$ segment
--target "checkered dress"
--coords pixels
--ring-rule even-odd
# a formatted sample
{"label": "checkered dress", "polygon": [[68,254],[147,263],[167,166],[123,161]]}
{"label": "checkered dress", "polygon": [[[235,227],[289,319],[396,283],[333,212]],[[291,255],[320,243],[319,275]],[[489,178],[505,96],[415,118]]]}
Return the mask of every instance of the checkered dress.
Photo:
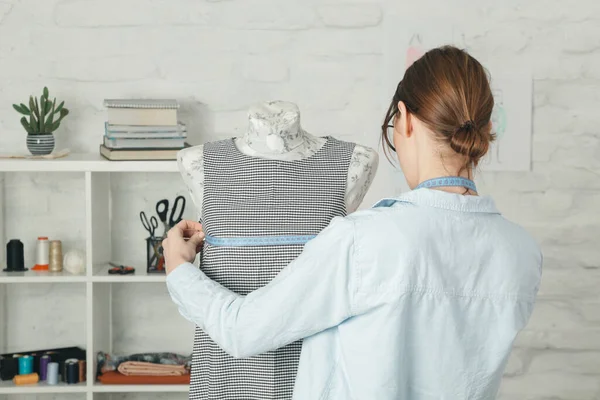
{"label": "checkered dress", "polygon": [[[203,224],[206,234],[217,238],[292,235],[315,235],[328,225],[333,217],[346,215],[345,200],[347,173],[354,145],[330,137],[318,152],[304,160],[292,161],[269,160],[249,156],[240,152],[231,139],[204,144],[204,175]],[[191,376],[190,399],[215,400],[275,400],[291,399],[301,348],[301,340],[274,351],[244,359],[234,359],[223,351],[200,329],[196,327]],[[304,245],[294,245],[231,247],[206,245],[203,250],[201,270],[209,277],[238,294],[245,295],[267,284],[287,265],[301,253]]]}

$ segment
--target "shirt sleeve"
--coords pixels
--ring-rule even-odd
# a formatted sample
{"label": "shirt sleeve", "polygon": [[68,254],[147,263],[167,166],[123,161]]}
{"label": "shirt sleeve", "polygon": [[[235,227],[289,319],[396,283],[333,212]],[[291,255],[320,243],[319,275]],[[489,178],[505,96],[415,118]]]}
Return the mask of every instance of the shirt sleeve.
{"label": "shirt sleeve", "polygon": [[306,244],[300,256],[286,267],[268,285],[245,296],[238,295],[209,279],[201,270],[189,263],[181,265],[167,276],[167,286],[172,299],[177,305],[181,314],[206,332],[223,350],[236,357],[247,357],[275,349],[339,324],[353,315],[353,300],[357,282],[353,275],[356,249],[354,223],[350,219],[337,217],[321,234]]}

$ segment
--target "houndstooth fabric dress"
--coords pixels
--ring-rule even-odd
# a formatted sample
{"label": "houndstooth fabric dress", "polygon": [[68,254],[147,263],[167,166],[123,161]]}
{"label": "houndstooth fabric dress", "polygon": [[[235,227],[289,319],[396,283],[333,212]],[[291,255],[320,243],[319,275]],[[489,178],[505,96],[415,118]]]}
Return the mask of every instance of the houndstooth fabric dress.
{"label": "houndstooth fabric dress", "polygon": [[[346,215],[345,200],[347,173],[354,145],[328,137],[322,148],[313,155],[303,160],[291,161],[268,160],[249,156],[240,152],[232,139],[204,144],[204,172],[203,225],[206,235],[218,238],[270,236],[315,235],[328,225],[332,218]],[[190,399],[213,400],[280,400],[291,399],[301,348],[301,340],[274,351],[244,359],[235,359],[223,351],[200,329],[196,327],[192,362]],[[287,265],[301,253],[304,244],[248,246],[233,247],[205,244],[202,254],[201,270],[210,278],[238,294],[245,295],[267,284]]]}

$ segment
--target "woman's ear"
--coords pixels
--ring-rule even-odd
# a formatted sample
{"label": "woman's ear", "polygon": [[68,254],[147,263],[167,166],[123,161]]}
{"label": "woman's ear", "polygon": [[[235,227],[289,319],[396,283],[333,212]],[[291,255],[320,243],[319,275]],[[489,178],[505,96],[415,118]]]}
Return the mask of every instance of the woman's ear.
{"label": "woman's ear", "polygon": [[406,106],[403,101],[398,101],[398,108],[399,111],[398,116],[398,122],[397,129],[400,134],[408,138],[412,135],[412,128],[411,117],[407,110]]}

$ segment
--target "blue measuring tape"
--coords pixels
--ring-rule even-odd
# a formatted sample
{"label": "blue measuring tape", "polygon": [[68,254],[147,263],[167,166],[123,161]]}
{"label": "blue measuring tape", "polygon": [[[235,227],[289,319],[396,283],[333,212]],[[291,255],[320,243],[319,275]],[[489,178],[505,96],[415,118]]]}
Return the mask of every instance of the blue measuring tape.
{"label": "blue measuring tape", "polygon": [[260,246],[291,245],[301,245],[305,244],[312,239],[316,237],[316,235],[298,235],[276,236],[265,236],[243,237],[217,237],[206,235],[205,238],[205,242],[211,246],[224,247],[237,247]]}
{"label": "blue measuring tape", "polygon": [[450,177],[441,177],[428,180],[423,182],[418,185],[415,189],[425,188],[446,187],[464,187],[469,189],[477,193],[476,184],[471,180],[466,178],[460,177],[456,177],[452,176]]}

